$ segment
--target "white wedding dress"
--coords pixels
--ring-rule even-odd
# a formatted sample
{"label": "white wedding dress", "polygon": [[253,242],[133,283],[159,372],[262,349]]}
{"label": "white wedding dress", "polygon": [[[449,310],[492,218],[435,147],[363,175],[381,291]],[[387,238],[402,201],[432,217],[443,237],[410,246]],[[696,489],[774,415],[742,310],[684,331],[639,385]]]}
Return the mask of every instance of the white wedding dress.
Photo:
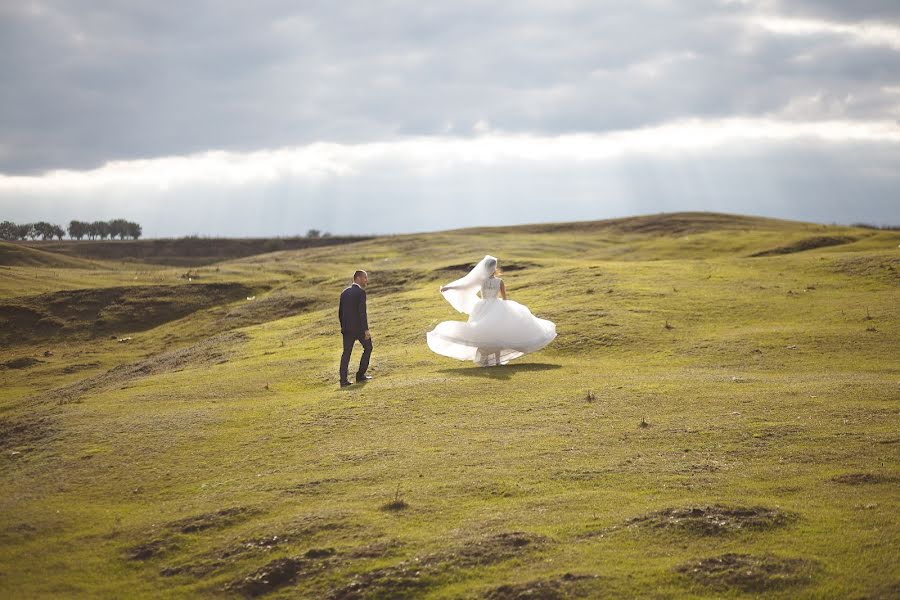
{"label": "white wedding dress", "polygon": [[[479,366],[496,366],[545,347],[557,336],[554,322],[535,317],[526,306],[511,300],[503,300],[499,297],[501,280],[493,276],[497,263],[494,257],[486,256],[467,276],[450,284],[442,294],[458,311],[470,314],[468,321],[448,321],[440,323],[431,331],[427,333],[427,342],[430,349],[438,354],[461,360],[470,360]],[[481,298],[476,295],[480,290]]]}

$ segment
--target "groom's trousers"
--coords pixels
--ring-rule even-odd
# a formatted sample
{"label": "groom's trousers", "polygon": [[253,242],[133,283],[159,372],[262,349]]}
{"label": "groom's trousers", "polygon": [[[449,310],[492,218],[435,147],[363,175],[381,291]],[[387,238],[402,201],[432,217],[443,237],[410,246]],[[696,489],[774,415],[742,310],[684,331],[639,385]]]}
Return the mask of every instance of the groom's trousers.
{"label": "groom's trousers", "polygon": [[363,353],[360,360],[357,376],[362,375],[367,371],[373,346],[371,339],[365,339],[364,335],[343,334],[343,352],[340,363],[340,381],[347,381],[349,364],[353,348],[356,341],[359,341],[363,347]]}

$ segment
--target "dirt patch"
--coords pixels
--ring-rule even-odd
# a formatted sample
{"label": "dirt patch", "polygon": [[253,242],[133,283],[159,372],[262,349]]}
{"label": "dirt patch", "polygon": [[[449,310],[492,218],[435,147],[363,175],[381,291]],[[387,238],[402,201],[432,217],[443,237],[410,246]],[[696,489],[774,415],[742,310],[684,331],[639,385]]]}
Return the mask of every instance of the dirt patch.
{"label": "dirt patch", "polygon": [[773,508],[761,507],[733,507],[718,505],[681,508],[668,508],[630,519],[627,523],[628,526],[659,530],[667,530],[701,536],[712,536],[725,535],[743,531],[759,531],[772,529],[786,525],[796,518],[793,514]]}
{"label": "dirt patch", "polygon": [[173,522],[168,525],[168,529],[181,533],[193,533],[207,529],[223,527],[245,519],[255,512],[245,507],[235,507],[190,517]]}
{"label": "dirt patch", "polygon": [[[194,534],[210,529],[217,529],[226,527],[237,523],[256,513],[253,509],[245,507],[232,507],[181,519],[169,523],[148,535],[148,540],[127,549],[124,556],[129,560],[138,560],[142,561],[161,557],[170,553],[179,547],[183,536]],[[193,570],[194,565],[184,565],[163,569],[163,575],[172,575],[183,572],[189,572]]]}
{"label": "dirt patch", "polygon": [[56,336],[71,338],[89,338],[108,334],[142,331],[188,315],[200,309],[236,300],[251,294],[251,289],[241,284],[233,283],[197,284],[121,287],[69,290],[10,299],[0,302],[0,342],[11,345]]}
{"label": "dirt patch", "polygon": [[216,552],[206,554],[192,561],[178,565],[165,567],[160,572],[161,576],[168,577],[179,575],[192,575],[196,577],[203,577],[216,570],[231,564],[235,561],[251,555],[270,552],[287,541],[286,538],[276,535],[242,541],[235,545]]}
{"label": "dirt patch", "polygon": [[879,484],[893,481],[897,478],[888,477],[883,475],[868,473],[849,473],[835,476],[831,478],[831,481],[836,483],[850,485]]}
{"label": "dirt patch", "polygon": [[118,366],[106,372],[82,380],[74,384],[56,390],[52,393],[62,402],[69,402],[88,392],[122,385],[135,379],[158,374],[182,370],[188,367],[206,366],[227,361],[233,346],[250,338],[245,332],[234,331],[217,335],[187,347],[163,353],[135,363]]}
{"label": "dirt patch", "polygon": [[805,584],[810,581],[817,568],[816,562],[798,558],[784,558],[772,555],[729,554],[689,562],[676,567],[676,571],[684,575],[696,583],[721,590],[736,588],[744,592],[757,593]]}
{"label": "dirt patch", "polygon": [[851,236],[817,236],[804,239],[782,246],[752,254],[751,257],[760,257],[789,254],[821,248],[842,245],[857,241],[858,238]]}
{"label": "dirt patch", "polygon": [[396,565],[373,570],[356,575],[350,583],[332,592],[328,597],[334,600],[346,600],[358,598],[379,597],[402,598],[419,596],[423,590],[436,584],[440,575],[449,571],[496,564],[515,557],[546,544],[546,538],[521,532],[506,532],[472,540],[452,549],[404,561]]}
{"label": "dirt patch", "polygon": [[249,597],[254,597],[263,595],[290,584],[295,583],[299,575],[309,567],[310,562],[301,558],[286,557],[273,560],[254,572],[244,577],[235,580],[225,586],[223,591],[236,593]]}
{"label": "dirt patch", "polygon": [[99,362],[94,361],[89,363],[82,363],[70,365],[63,368],[62,371],[63,373],[68,374],[79,372],[79,371],[92,369],[100,366]]}
{"label": "dirt patch", "polygon": [[217,321],[216,326],[218,330],[233,329],[268,322],[300,314],[310,309],[317,301],[312,298],[280,293],[274,293],[267,296],[249,301],[245,301],[230,309]]}
{"label": "dirt patch", "polygon": [[[160,571],[161,576],[190,575],[197,577],[203,577],[217,570],[224,568],[248,557],[267,553],[310,537],[320,531],[337,528],[337,522],[319,519],[316,523],[306,521],[280,529],[285,532],[277,535],[267,535],[243,540],[218,549],[205,552],[179,564],[167,566]],[[217,513],[211,513],[172,524],[183,529],[186,524],[189,529],[194,529],[198,524],[206,524],[211,520],[218,520],[221,527],[221,510]],[[337,553],[334,548],[310,548],[300,559],[320,559],[329,557]],[[239,514],[225,515],[229,519],[242,516]]]}
{"label": "dirt patch", "polygon": [[47,420],[40,418],[31,418],[20,420],[16,420],[8,418],[0,418],[0,449],[4,450],[30,447],[40,442],[49,436],[51,429]]}
{"label": "dirt patch", "polygon": [[595,595],[587,588],[586,583],[597,580],[598,576],[566,573],[560,577],[535,581],[519,584],[510,584],[497,587],[487,591],[483,597],[487,600],[562,600],[568,598],[591,597]]}
{"label": "dirt patch", "polygon": [[41,363],[44,362],[32,357],[19,357],[21,358],[12,359],[1,364],[0,365],[0,370],[7,369],[17,370],[22,369],[26,369]]}
{"label": "dirt patch", "polygon": [[[462,276],[468,273],[477,263],[477,261],[472,263],[461,263],[449,265],[434,270],[430,273],[445,275],[445,274]],[[540,268],[541,265],[533,262],[523,261],[506,263],[501,261],[500,266],[502,272],[513,272],[533,268]]]}
{"label": "dirt patch", "polygon": [[857,277],[862,277],[882,281],[889,284],[900,285],[900,258],[889,255],[864,255],[835,259],[829,266],[831,271],[839,274]]}
{"label": "dirt patch", "polygon": [[387,540],[372,543],[350,550],[346,555],[352,559],[360,559],[383,558],[394,554],[404,545],[398,540]]}
{"label": "dirt patch", "polygon": [[127,550],[125,555],[128,560],[133,560],[142,561],[162,556],[177,548],[177,545],[174,540],[163,538],[158,538],[133,546]]}

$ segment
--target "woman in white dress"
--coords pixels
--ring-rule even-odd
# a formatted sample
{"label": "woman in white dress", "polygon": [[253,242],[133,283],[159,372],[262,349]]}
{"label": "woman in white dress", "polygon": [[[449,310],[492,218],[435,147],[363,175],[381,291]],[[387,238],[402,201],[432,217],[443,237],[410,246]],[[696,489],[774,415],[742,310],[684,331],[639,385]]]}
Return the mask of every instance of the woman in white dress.
{"label": "woman in white dress", "polygon": [[498,276],[497,259],[488,255],[473,268],[468,275],[441,288],[441,292],[449,303],[460,312],[469,314],[468,322],[448,321],[439,323],[435,329],[427,333],[427,342],[430,349],[439,354],[461,360],[470,360],[479,366],[498,366],[527,353],[539,350],[551,342],[556,336],[555,324],[550,321],[537,318],[523,305],[507,299],[505,284]]}

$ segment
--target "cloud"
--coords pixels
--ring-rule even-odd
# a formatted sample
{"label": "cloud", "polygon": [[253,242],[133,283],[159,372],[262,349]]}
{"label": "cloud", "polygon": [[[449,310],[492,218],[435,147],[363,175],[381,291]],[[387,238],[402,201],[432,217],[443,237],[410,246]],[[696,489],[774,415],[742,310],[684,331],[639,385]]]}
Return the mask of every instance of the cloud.
{"label": "cloud", "polygon": [[596,219],[640,212],[695,209],[775,215],[808,220],[893,222],[900,175],[894,168],[900,158],[900,125],[894,122],[831,121],[822,123],[784,122],[768,119],[729,119],[712,121],[686,120],[643,129],[593,134],[546,136],[489,131],[472,138],[422,136],[398,141],[354,144],[321,143],[262,152],[212,152],[150,160],[113,162],[92,171],[56,171],[37,176],[0,176],[0,204],[9,215],[27,199],[27,214],[64,213],[69,218],[108,218],[115,214],[142,222],[148,235],[183,235],[200,232],[234,235],[296,234],[313,227],[340,233],[385,233],[552,220]]}
{"label": "cloud", "polygon": [[5,217],[19,220],[126,217],[142,221],[149,236],[203,232],[239,235],[303,232],[307,226],[348,233],[362,220],[369,231],[387,232],[493,223],[602,217],[637,212],[705,208],[819,220],[895,221],[900,107],[900,9],[895,1],[659,0],[454,2],[450,3],[262,0],[257,2],[112,3],[38,0],[0,5],[0,202]]}
{"label": "cloud", "polygon": [[[548,136],[639,128],[685,119],[797,117],[797,103],[816,95],[828,99],[827,106],[812,104],[804,119],[858,118],[866,121],[896,118],[897,98],[882,88],[900,84],[900,54],[891,43],[858,44],[873,26],[873,39],[890,41],[897,26],[836,21],[849,11],[832,2],[830,10],[785,16],[783,4],[701,1],[662,3],[651,0],[559,3],[538,1],[430,3],[399,1],[388,4],[267,1],[253,4],[189,2],[172,5],[139,3],[98,4],[57,1],[5,4],[0,15],[0,74],[5,92],[0,98],[0,173],[34,173],[58,168],[91,169],[110,161],[185,155],[213,150],[247,152],[322,142],[357,143],[440,135],[480,136],[482,123],[500,131]],[[890,16],[887,3],[871,3],[867,15]]]}

